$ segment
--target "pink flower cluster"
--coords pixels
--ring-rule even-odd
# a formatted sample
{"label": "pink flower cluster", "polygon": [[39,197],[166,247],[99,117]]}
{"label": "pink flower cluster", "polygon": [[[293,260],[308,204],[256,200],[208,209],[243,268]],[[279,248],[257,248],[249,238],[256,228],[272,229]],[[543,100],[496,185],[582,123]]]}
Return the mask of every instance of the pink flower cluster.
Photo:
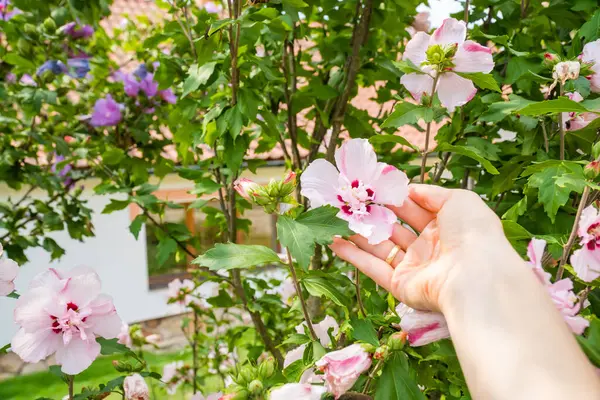
{"label": "pink flower cluster", "polygon": [[[470,101],[475,95],[477,90],[471,80],[462,77],[454,72],[471,73],[479,72],[484,73],[490,73],[494,67],[491,49],[470,40],[466,40],[467,28],[465,23],[449,17],[434,32],[431,36],[423,32],[417,32],[407,45],[404,57],[421,69],[422,73],[410,73],[402,76],[401,82],[408,90],[416,100],[420,101],[422,95],[432,95],[432,90],[438,94],[441,104],[451,112]],[[448,59],[442,68],[438,66],[443,52]],[[433,88],[435,79],[438,83]]]}
{"label": "pink flower cluster", "polygon": [[184,279],[183,281],[179,279],[175,279],[168,284],[167,297],[168,295],[168,302],[178,304],[183,307],[189,307],[193,305],[202,305],[200,300],[195,293],[197,288],[194,282],[188,279]]}
{"label": "pink flower cluster", "polygon": [[312,162],[301,176],[301,194],[309,199],[312,208],[329,205],[339,208],[338,217],[349,222],[349,229],[367,238],[370,244],[378,244],[390,237],[397,218],[394,212],[384,205],[401,206],[408,195],[408,178],[405,173],[390,165],[377,161],[377,156],[371,144],[365,139],[351,139],[337,149],[335,155],[337,168],[326,160],[318,159]]}
{"label": "pink flower cluster", "polygon": [[529,244],[527,253],[530,260],[529,262],[534,272],[542,284],[544,284],[553,302],[573,332],[578,335],[582,334],[586,327],[589,326],[589,321],[582,317],[577,315],[581,308],[581,304],[578,298],[573,292],[573,282],[568,278],[564,278],[552,284],[550,280],[551,275],[543,270],[542,265],[542,259],[544,251],[546,245],[546,241],[533,238]]}
{"label": "pink flower cluster", "polygon": [[589,282],[600,277],[600,214],[594,206],[591,205],[583,210],[579,223],[577,233],[580,239],[579,243],[582,247],[574,252],[570,259],[572,265],[578,277],[584,281]]}
{"label": "pink flower cluster", "polygon": [[[598,118],[598,114],[587,112],[581,113],[571,112],[563,113],[563,128],[569,131],[581,129],[587,126],[591,122],[595,119]],[[571,93],[566,93],[566,96],[571,100],[579,103],[584,100],[579,92],[573,92]]]}
{"label": "pink flower cluster", "polygon": [[19,298],[14,313],[14,321],[21,327],[11,342],[12,350],[25,361],[32,363],[38,362],[53,354],[64,373],[74,375],[88,368],[100,353],[100,345],[96,340],[97,336],[109,339],[116,338],[119,334],[122,322],[116,311],[110,296],[101,293],[101,282],[98,276],[93,270],[85,268],[77,268],[67,272],[50,269],[38,275],[31,281],[28,291]]}
{"label": "pink flower cluster", "polygon": [[182,361],[177,361],[165,365],[163,368],[162,380],[166,385],[166,389],[168,394],[172,395],[176,393],[177,389],[182,383],[187,382],[191,382],[193,379],[193,372],[191,368]]}

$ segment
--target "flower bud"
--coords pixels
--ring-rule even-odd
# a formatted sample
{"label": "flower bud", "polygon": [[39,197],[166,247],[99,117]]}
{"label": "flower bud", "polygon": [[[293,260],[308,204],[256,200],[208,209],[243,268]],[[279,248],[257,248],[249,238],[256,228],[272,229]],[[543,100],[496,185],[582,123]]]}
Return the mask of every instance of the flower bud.
{"label": "flower bud", "polygon": [[592,148],[592,157],[596,160],[600,159],[600,142],[598,142],[594,144]]}
{"label": "flower bud", "polygon": [[28,40],[24,38],[19,38],[17,42],[17,49],[20,54],[26,56],[31,52],[32,47]]}
{"label": "flower bud", "polygon": [[404,346],[407,340],[407,336],[408,336],[406,332],[397,332],[393,334],[388,338],[388,345],[391,350],[401,350]]}
{"label": "flower bud", "polygon": [[114,368],[119,372],[125,372],[130,373],[134,371],[134,368],[129,364],[125,362],[116,360],[113,360],[112,363]]}
{"label": "flower bud", "polygon": [[544,59],[547,61],[551,62],[558,61],[558,56],[554,54],[547,52],[544,55]]}
{"label": "flower bud", "polygon": [[585,177],[589,180],[595,180],[600,174],[600,161],[596,160],[594,160],[586,165],[584,168],[584,173]]}
{"label": "flower bud", "polygon": [[251,394],[260,394],[263,390],[263,385],[261,381],[254,379],[256,380],[251,381],[249,385],[248,384],[248,389]]}
{"label": "flower bud", "polygon": [[271,357],[259,364],[258,371],[259,377],[262,379],[267,379],[271,377],[274,373],[275,371],[275,360]]}
{"label": "flower bud", "polygon": [[143,377],[137,373],[132,375],[125,378],[123,385],[124,392],[126,400],[149,400],[149,390],[147,385]]}
{"label": "flower bud", "polygon": [[56,30],[57,26],[55,21],[50,17],[49,17],[44,20],[43,25],[44,28],[47,33],[54,33]]}
{"label": "flower bud", "polygon": [[232,395],[233,396],[228,399],[232,400],[244,400],[248,399],[249,395],[247,390],[243,389],[241,389],[236,393]]}
{"label": "flower bud", "polygon": [[383,346],[378,347],[375,351],[373,358],[379,360],[383,360],[387,358],[388,357],[390,348],[386,345],[381,345]]}
{"label": "flower bud", "polygon": [[234,188],[244,199],[250,200],[253,194],[260,186],[260,185],[247,178],[239,178],[234,184]]}
{"label": "flower bud", "polygon": [[247,384],[255,379],[255,374],[251,367],[247,366],[243,366],[245,367],[242,367],[238,375],[237,383],[238,383],[242,385]]}
{"label": "flower bud", "polygon": [[284,177],[283,182],[283,183],[287,184],[292,183],[290,184],[295,184],[296,180],[296,173],[292,171],[291,171]]}
{"label": "flower bud", "polygon": [[32,23],[28,23],[23,26],[23,30],[26,34],[31,35],[35,35],[37,32],[35,25],[31,24]]}

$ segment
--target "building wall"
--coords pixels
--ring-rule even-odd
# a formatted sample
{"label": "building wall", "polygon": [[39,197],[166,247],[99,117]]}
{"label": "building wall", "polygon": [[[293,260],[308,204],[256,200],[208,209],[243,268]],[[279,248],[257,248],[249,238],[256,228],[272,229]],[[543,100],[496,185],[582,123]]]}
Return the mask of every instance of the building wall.
{"label": "building wall", "polygon": [[[86,266],[94,268],[99,274],[103,284],[103,292],[112,296],[116,307],[122,318],[129,323],[159,318],[180,313],[179,305],[166,305],[166,289],[148,290],[148,278],[145,227],[140,233],[137,241],[129,231],[129,225],[131,221],[131,211],[126,209],[109,214],[100,213],[111,197],[93,195],[93,188],[98,182],[88,181],[85,185],[84,197],[88,200],[88,207],[94,210],[93,220],[96,236],[81,242],[70,239],[67,232],[57,232],[51,236],[66,250],[66,254],[58,261],[50,262],[50,255],[42,249],[34,249],[26,252],[30,262],[23,266],[15,283],[17,291],[22,292],[26,289],[29,281],[38,273],[50,267],[61,269],[68,269],[78,266]],[[17,329],[12,317],[16,300],[0,296],[0,347],[9,342]],[[161,185],[161,191],[166,190],[180,191],[190,189],[190,182],[182,180],[173,175],[166,178]],[[271,177],[280,178],[283,174],[283,167],[266,167],[258,170],[259,174],[249,177],[259,182],[267,182]],[[11,192],[5,187],[0,187],[0,202],[9,196],[18,197],[19,193]]]}

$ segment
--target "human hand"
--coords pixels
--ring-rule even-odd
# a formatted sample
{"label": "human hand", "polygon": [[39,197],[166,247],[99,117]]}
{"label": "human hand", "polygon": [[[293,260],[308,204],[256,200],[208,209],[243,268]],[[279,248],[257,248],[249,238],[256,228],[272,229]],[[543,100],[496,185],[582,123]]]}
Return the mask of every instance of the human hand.
{"label": "human hand", "polygon": [[[506,259],[507,254],[516,254],[505,237],[500,220],[478,195],[471,191],[444,188],[430,185],[410,185],[409,197],[401,207],[390,207],[400,219],[421,233],[419,237],[401,224],[396,224],[391,239],[376,245],[370,245],[364,237],[357,235],[350,237],[351,242],[340,238],[335,238],[331,248],[338,256],[354,265],[402,302],[413,308],[422,310],[443,311],[449,297],[476,285],[474,274],[477,268],[485,268],[491,258]],[[385,260],[396,245],[401,249],[389,265]]]}

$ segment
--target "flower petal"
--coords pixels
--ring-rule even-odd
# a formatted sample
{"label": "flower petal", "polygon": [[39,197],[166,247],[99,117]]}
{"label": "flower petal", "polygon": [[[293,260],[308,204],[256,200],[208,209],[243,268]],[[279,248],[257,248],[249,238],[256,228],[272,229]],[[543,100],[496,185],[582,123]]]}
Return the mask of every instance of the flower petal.
{"label": "flower petal", "polygon": [[586,282],[592,281],[600,276],[600,251],[591,251],[584,247],[574,252],[570,259],[572,265],[578,277]]}
{"label": "flower petal", "polygon": [[447,72],[440,76],[437,91],[439,99],[443,106],[447,108],[449,112],[453,112],[455,108],[463,105],[470,101],[475,95],[477,91],[472,81],[461,77],[454,73]]}
{"label": "flower petal", "polygon": [[422,95],[430,95],[432,90],[433,82],[433,78],[427,74],[423,74],[412,73],[408,74],[405,74],[402,76],[400,81],[411,94],[415,100],[420,101]]}
{"label": "flower petal", "polygon": [[25,362],[33,363],[41,361],[56,351],[62,344],[62,335],[56,334],[51,329],[43,330],[38,330],[34,332],[27,332],[22,327],[15,335],[12,340],[11,345],[12,351],[16,353]]}
{"label": "flower petal", "polygon": [[[363,217],[361,221],[358,222],[361,226],[362,233],[357,231],[352,226],[356,226],[357,222],[350,221],[349,227],[357,233],[359,233],[367,238],[369,244],[378,244],[390,238],[392,234],[394,225],[397,221],[397,216],[388,208],[376,205],[371,205],[369,215]],[[369,233],[365,235],[366,232],[370,232]]]}
{"label": "flower petal", "polygon": [[455,44],[460,45],[465,41],[467,30],[466,25],[464,21],[459,21],[453,18],[446,18],[443,22],[441,26],[435,30],[431,38],[430,44],[449,45]]}
{"label": "flower petal", "polygon": [[429,46],[430,39],[429,35],[423,32],[417,32],[413,38],[407,43],[405,51],[403,54],[403,59],[408,59],[414,63],[415,65],[420,67],[421,63],[426,60],[426,52]]}
{"label": "flower petal", "polygon": [[319,400],[326,391],[325,387],[321,386],[299,383],[289,383],[272,390],[269,399],[272,400]]}
{"label": "flower petal", "polygon": [[580,316],[566,316],[562,315],[565,321],[571,330],[574,334],[579,335],[583,334],[584,330],[589,326],[590,322],[584,318]]}
{"label": "flower petal", "polygon": [[9,282],[0,280],[0,296],[6,296],[13,292],[15,288],[15,286],[13,282]]}
{"label": "flower petal", "polygon": [[294,362],[303,358],[303,354],[305,350],[307,345],[303,344],[287,352],[285,357],[284,360],[283,368],[287,368],[288,366]]}
{"label": "flower petal", "polygon": [[592,225],[600,223],[600,215],[597,210],[592,204],[583,210],[581,216],[578,227],[578,235],[582,240],[582,244],[584,244],[591,240],[595,240],[595,236],[588,233],[588,231]]}
{"label": "flower petal", "polygon": [[373,181],[376,176],[377,170],[377,156],[372,146],[367,139],[353,139],[343,143],[335,152],[335,160],[340,173],[350,182],[358,180],[368,184]]}
{"label": "flower petal", "polygon": [[86,305],[99,296],[101,288],[101,282],[99,276],[94,272],[91,271],[73,276],[69,280],[63,292],[68,299],[80,307]]}
{"label": "flower petal", "polygon": [[17,276],[19,271],[19,267],[17,263],[10,259],[0,259],[0,281],[5,281],[10,282],[14,280]]}
{"label": "flower petal", "polygon": [[375,195],[375,202],[388,205],[401,206],[406,198],[408,197],[408,186],[409,180],[406,174],[395,167],[384,163],[379,163],[380,174],[376,181],[372,185]]}
{"label": "flower petal", "polygon": [[43,287],[32,289],[21,295],[16,304],[14,311],[14,321],[28,332],[33,332],[50,328],[52,322],[48,310],[53,304],[52,300],[54,294],[50,289]]}
{"label": "flower petal", "polygon": [[61,369],[64,374],[74,375],[78,374],[88,368],[92,363],[100,354],[100,345],[94,339],[85,341],[75,336],[69,343],[68,345],[61,347],[56,351],[56,362],[63,367]]}
{"label": "flower petal", "polygon": [[122,321],[118,314],[114,310],[112,313],[104,315],[95,315],[93,314],[87,318],[86,322],[91,326],[94,333],[95,334],[104,338],[109,339],[117,338],[121,331]]}
{"label": "flower petal", "polygon": [[311,163],[301,175],[301,194],[309,199],[311,207],[315,208],[328,204],[336,204],[337,200],[336,188],[338,184],[339,173],[333,165],[327,161],[322,159],[317,159]]}
{"label": "flower petal", "polygon": [[488,73],[492,71],[494,67],[494,64],[491,49],[473,41],[467,40],[459,47],[453,61],[456,66],[452,69],[458,72],[472,73],[477,72]]}

